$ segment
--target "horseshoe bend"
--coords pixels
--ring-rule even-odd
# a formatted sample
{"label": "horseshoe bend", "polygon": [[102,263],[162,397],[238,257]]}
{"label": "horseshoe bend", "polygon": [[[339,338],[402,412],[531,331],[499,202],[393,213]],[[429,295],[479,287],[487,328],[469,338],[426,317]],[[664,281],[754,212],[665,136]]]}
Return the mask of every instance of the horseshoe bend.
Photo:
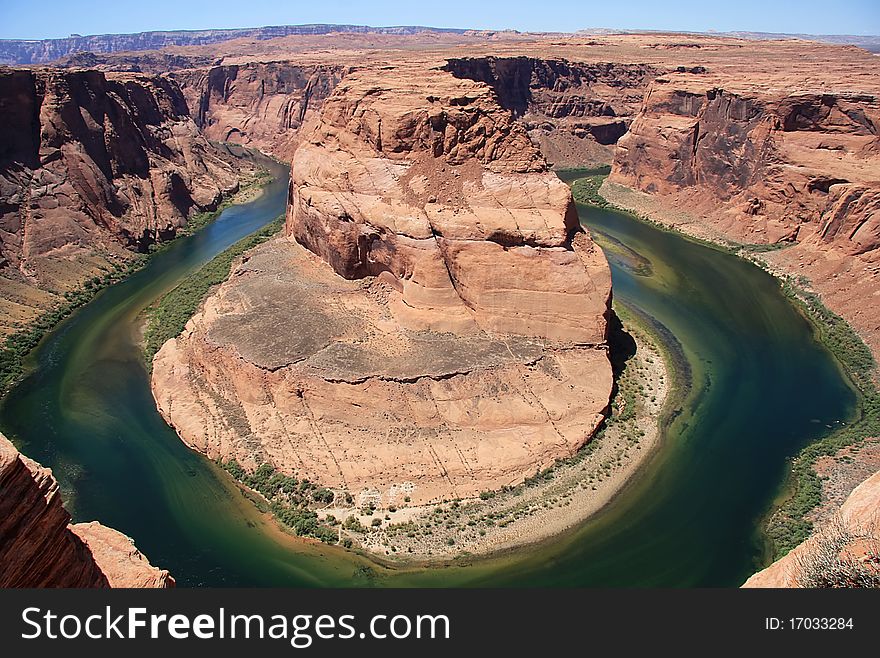
{"label": "horseshoe bend", "polygon": [[580,227],[568,186],[559,180],[489,85],[456,76],[437,66],[400,64],[355,70],[341,81],[303,133],[294,155],[284,234],[250,253],[189,322],[183,335],[165,344],[153,360],[152,387],[161,413],[189,445],[217,460],[235,459],[249,471],[262,463],[384,507],[474,497],[481,492],[513,485],[577,451],[597,429],[608,405],[613,382],[606,338],[611,297],[611,276],[604,254]]}
{"label": "horseshoe bend", "polygon": [[[812,547],[850,540],[875,579],[876,537],[860,527],[870,513],[835,523],[848,495],[870,512],[878,487],[855,488],[880,467],[880,412],[875,363],[880,341],[880,137],[880,76],[876,55],[850,45],[703,34],[539,34],[306,26],[229,34],[119,35],[1,44],[0,105],[0,336],[0,429],[9,439],[9,480],[0,502],[17,534],[0,557],[18,570],[12,583],[200,585],[448,585],[732,586],[791,551],[750,583],[818,586],[821,568],[804,581],[791,566]],[[21,547],[40,545],[45,559],[30,560]]]}

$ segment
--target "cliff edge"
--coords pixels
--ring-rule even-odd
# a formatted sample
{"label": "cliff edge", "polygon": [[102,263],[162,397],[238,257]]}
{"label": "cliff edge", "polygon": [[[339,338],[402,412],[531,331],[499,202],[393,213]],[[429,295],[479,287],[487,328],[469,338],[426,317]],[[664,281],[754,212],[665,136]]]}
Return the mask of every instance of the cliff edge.
{"label": "cliff edge", "polygon": [[65,293],[131,259],[131,251],[147,251],[152,244],[173,237],[194,213],[213,210],[225,195],[238,189],[237,163],[207,142],[189,116],[185,98],[175,83],[161,76],[50,69],[21,70],[0,68],[0,205],[0,334],[16,330],[62,299]]}
{"label": "cliff edge", "polygon": [[168,572],[154,567],[137,549],[129,537],[95,522],[70,525],[70,516],[63,506],[58,485],[50,470],[20,454],[10,441],[0,434],[0,588],[22,587],[33,588],[58,587],[71,588],[142,587],[172,588],[175,582]]}
{"label": "cliff edge", "polygon": [[[844,580],[835,583],[835,574],[839,573],[844,578],[852,578],[854,574],[873,575],[875,586],[880,577],[880,473],[877,472],[854,489],[842,506],[838,518],[819,528],[811,537],[765,569],[754,574],[742,586],[749,588],[784,588],[810,586],[837,587],[854,585]],[[819,582],[813,582],[812,572],[817,572]]]}

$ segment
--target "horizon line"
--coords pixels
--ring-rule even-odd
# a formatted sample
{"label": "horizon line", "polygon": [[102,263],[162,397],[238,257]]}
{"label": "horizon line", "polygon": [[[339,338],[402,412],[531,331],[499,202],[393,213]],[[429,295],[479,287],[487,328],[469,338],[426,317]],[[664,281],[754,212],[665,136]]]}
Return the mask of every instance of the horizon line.
{"label": "horizon line", "polygon": [[410,29],[439,32],[452,32],[460,34],[467,32],[506,32],[518,34],[555,35],[573,35],[593,32],[615,34],[666,34],[734,36],[747,34],[788,37],[853,37],[861,39],[880,38],[880,34],[781,32],[754,30],[689,30],[612,27],[587,27],[568,32],[563,31],[521,30],[510,28],[470,28],[399,24],[395,25],[371,25],[352,23],[291,23],[254,26],[142,30],[129,32],[111,32],[86,34],[72,33],[66,36],[37,38],[17,37],[0,37],[0,41],[38,42],[47,41],[61,41],[70,39],[148,34],[166,34],[257,30],[274,28],[305,27],[351,27],[375,30]]}

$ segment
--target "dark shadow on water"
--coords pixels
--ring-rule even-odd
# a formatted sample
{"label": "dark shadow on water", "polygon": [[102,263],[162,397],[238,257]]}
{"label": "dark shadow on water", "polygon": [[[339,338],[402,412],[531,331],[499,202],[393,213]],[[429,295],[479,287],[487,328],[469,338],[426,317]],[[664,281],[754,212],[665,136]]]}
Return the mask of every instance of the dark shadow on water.
{"label": "dark shadow on water", "polygon": [[610,351],[609,356],[612,366],[616,389],[616,383],[619,377],[625,369],[627,363],[631,358],[635,356],[637,349],[636,341],[625,329],[622,322],[617,314],[612,309],[609,314],[607,332],[609,349]]}

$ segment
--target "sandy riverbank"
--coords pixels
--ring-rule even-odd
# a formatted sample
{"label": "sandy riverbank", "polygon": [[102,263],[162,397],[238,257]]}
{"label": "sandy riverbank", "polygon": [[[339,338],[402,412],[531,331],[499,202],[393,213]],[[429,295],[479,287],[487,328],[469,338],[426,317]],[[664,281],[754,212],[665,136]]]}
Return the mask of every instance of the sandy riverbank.
{"label": "sandy riverbank", "polygon": [[580,524],[606,506],[634,477],[660,442],[659,418],[669,390],[670,376],[661,351],[652,338],[638,328],[626,327],[637,343],[636,353],[628,362],[619,379],[619,390],[613,402],[613,412],[604,430],[590,441],[576,456],[533,478],[531,482],[502,492],[485,493],[482,498],[452,501],[438,505],[407,507],[391,510],[329,507],[321,511],[321,516],[333,515],[341,523],[353,516],[358,522],[342,523],[339,536],[382,558],[409,561],[442,561],[466,554],[483,555],[539,542],[553,537]]}

